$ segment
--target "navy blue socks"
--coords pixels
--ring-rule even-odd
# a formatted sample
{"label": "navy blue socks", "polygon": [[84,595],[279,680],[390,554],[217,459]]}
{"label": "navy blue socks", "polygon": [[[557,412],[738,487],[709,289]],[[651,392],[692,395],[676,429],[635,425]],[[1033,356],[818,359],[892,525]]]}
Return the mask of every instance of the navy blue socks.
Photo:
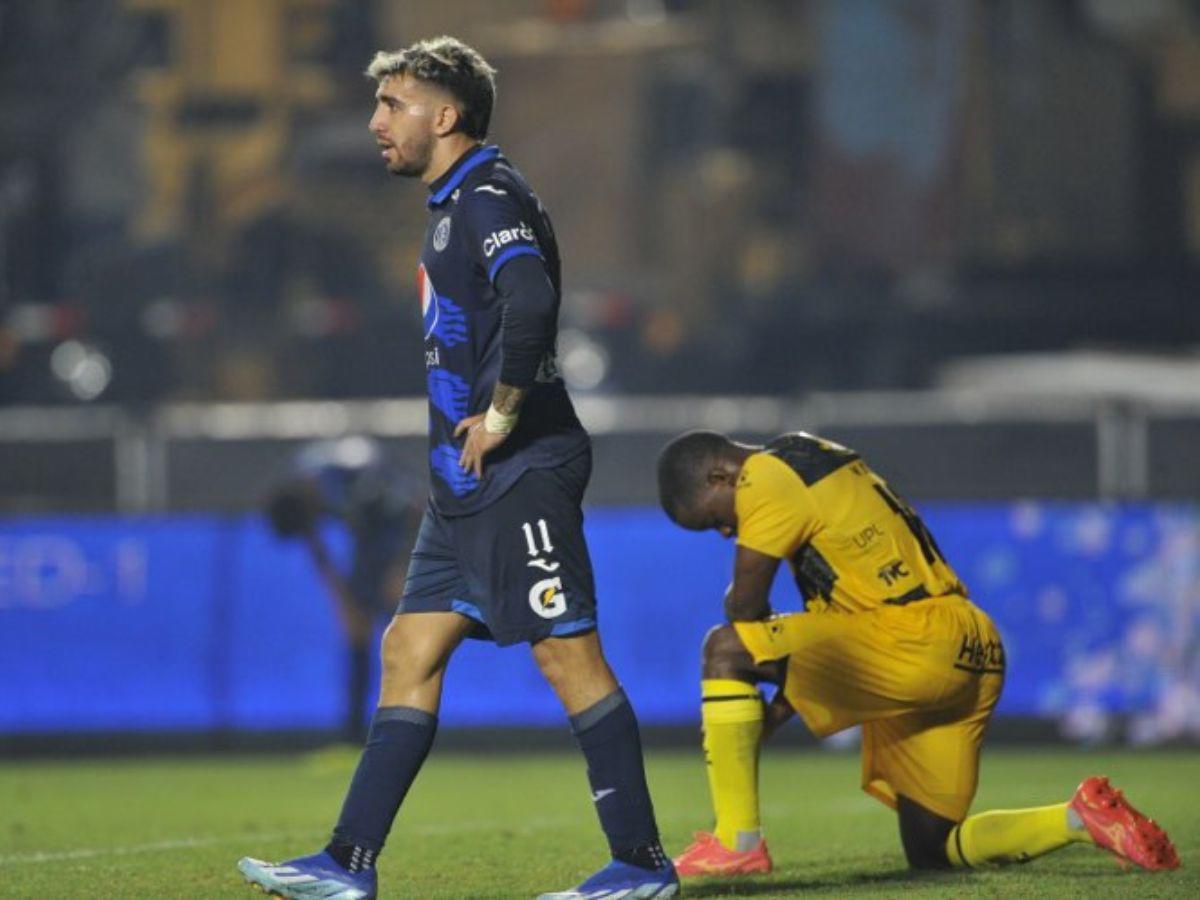
{"label": "navy blue socks", "polygon": [[[635,715],[623,691],[619,689],[572,718],[571,727],[585,755],[593,799],[614,858],[652,870],[666,865],[645,777],[639,732]],[[432,746],[437,724],[436,716],[412,707],[382,707],[376,711],[365,747],[327,850],[340,865],[353,872],[372,867],[386,840],[396,814]]]}
{"label": "navy blue socks", "polygon": [[374,715],[363,753],[345,799],[331,842],[326,849],[340,865],[353,872],[371,867],[384,844],[398,810],[430,750],[437,727],[437,716],[412,707],[379,707]]}
{"label": "navy blue socks", "polygon": [[586,758],[589,782],[599,818],[614,858],[649,869],[660,868],[667,863],[659,841],[658,831],[645,777],[639,731],[634,712],[623,690],[618,690],[576,715],[570,717],[571,727]]}

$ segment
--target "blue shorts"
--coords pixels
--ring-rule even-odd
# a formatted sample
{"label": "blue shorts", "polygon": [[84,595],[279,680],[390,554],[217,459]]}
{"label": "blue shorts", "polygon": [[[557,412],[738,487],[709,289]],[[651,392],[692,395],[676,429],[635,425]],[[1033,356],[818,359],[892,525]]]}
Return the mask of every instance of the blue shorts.
{"label": "blue shorts", "polygon": [[583,533],[582,497],[592,470],[590,450],[554,468],[528,470],[500,499],[472,516],[443,516],[430,503],[421,524],[397,613],[457,612],[477,623],[470,636],[506,645],[586,632],[597,627],[593,570]]}

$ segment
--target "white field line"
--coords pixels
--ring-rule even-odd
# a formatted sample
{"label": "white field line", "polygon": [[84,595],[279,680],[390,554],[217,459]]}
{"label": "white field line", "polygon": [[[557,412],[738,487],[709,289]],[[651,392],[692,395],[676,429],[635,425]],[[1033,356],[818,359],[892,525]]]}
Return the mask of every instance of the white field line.
{"label": "white field line", "polygon": [[[200,849],[229,844],[247,843],[253,849],[253,844],[280,841],[307,841],[320,840],[327,832],[251,832],[220,836],[181,838],[139,844],[85,848],[57,851],[37,851],[0,855],[0,866],[60,862],[125,856],[138,854]],[[429,836],[480,831],[493,831],[505,828],[521,833],[568,825],[572,820],[547,818],[522,821],[516,825],[510,822],[488,822],[476,821],[457,824],[434,824],[410,826],[402,830],[409,833]]]}
{"label": "white field line", "polygon": [[196,838],[180,838],[140,844],[106,847],[82,848],[60,851],[36,851],[0,856],[0,865],[30,864],[123,856],[135,854],[197,849],[229,843],[259,841],[265,842],[292,839],[312,839],[316,833],[307,834],[254,832],[245,834]]}

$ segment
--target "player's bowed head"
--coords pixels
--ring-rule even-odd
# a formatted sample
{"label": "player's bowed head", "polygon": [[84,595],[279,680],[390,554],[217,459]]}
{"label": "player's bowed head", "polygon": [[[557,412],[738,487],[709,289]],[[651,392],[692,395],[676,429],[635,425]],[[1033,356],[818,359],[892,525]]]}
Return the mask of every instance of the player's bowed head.
{"label": "player's bowed head", "polygon": [[728,539],[738,533],[735,505],[735,488],[745,459],[759,448],[733,441],[726,435],[712,431],[696,430],[680,435],[667,444],[659,455],[657,471],[660,502],[668,518],[687,530],[716,530]]}

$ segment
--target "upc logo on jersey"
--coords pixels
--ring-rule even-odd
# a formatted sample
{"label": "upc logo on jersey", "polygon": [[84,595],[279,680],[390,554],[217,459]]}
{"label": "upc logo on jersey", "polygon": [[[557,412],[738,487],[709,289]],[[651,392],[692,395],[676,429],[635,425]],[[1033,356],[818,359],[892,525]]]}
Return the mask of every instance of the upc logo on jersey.
{"label": "upc logo on jersey", "polygon": [[525,222],[520,222],[517,227],[502,229],[490,233],[483,241],[483,250],[485,257],[491,258],[500,248],[517,241],[523,241],[536,244],[536,237],[531,228]]}
{"label": "upc logo on jersey", "polygon": [[566,602],[562,587],[562,580],[558,576],[537,581],[530,589],[528,597],[530,606],[537,615],[543,618],[550,619],[562,615],[566,610]]}

